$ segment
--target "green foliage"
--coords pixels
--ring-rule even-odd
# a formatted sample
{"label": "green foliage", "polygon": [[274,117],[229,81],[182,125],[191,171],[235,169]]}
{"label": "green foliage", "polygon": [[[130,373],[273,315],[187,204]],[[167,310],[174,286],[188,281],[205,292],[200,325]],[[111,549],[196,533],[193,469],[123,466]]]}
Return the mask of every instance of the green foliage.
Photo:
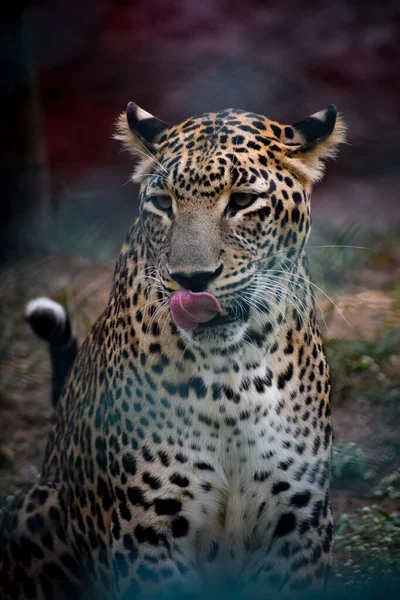
{"label": "green foliage", "polygon": [[353,588],[364,585],[378,575],[386,575],[394,579],[400,575],[400,512],[387,512],[375,504],[371,506],[366,506],[358,510],[353,514],[342,514],[338,520],[335,545],[336,553],[340,555],[340,568],[336,573],[336,578],[340,578],[342,585]]}
{"label": "green foliage", "polygon": [[394,501],[400,501],[400,468],[382,479],[379,483],[375,488],[372,494],[373,498],[381,500],[387,498]]}
{"label": "green foliage", "polygon": [[343,400],[350,396],[354,399],[361,401],[365,399],[380,402],[392,402],[393,406],[396,400],[400,400],[400,373],[394,376],[390,369],[390,359],[400,351],[400,333],[395,329],[389,329],[378,341],[368,340],[328,340],[325,346],[331,369],[335,401]]}
{"label": "green foliage", "polygon": [[350,372],[361,370],[362,371],[369,368],[371,360],[379,361],[389,357],[397,352],[400,348],[400,332],[393,328],[385,333],[379,341],[369,340],[335,340],[327,342],[329,355],[331,359],[337,362],[345,362],[346,366],[351,368]]}
{"label": "green foliage", "polygon": [[335,445],[333,449],[332,462],[332,480],[335,482],[345,479],[359,479],[363,480],[367,478],[368,474],[368,462],[361,447],[353,442],[346,443]]}

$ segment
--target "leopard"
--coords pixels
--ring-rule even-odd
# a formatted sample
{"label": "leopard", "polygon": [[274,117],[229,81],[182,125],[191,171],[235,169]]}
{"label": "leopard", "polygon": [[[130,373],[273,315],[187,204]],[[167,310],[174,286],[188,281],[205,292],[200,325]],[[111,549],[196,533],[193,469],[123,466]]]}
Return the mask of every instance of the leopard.
{"label": "leopard", "polygon": [[329,493],[332,439],[330,375],[316,312],[315,286],[310,277],[306,251],[311,225],[310,202],[312,186],[323,177],[326,160],[335,156],[345,137],[345,123],[333,105],[289,126],[247,110],[229,109],[193,116],[176,125],[170,125],[131,102],[117,119],[115,136],[136,160],[131,180],[139,185],[139,215],[130,227],[116,265],[107,306],[79,348],[67,311],[50,299],[40,298],[31,303],[26,314],[35,332],[48,342],[54,371],[53,386],[54,418],[39,479],[14,497],[2,514],[0,564],[0,599],[101,598],[111,599],[200,597],[209,590],[230,589],[246,598],[295,597],[325,588],[332,565],[333,525]]}

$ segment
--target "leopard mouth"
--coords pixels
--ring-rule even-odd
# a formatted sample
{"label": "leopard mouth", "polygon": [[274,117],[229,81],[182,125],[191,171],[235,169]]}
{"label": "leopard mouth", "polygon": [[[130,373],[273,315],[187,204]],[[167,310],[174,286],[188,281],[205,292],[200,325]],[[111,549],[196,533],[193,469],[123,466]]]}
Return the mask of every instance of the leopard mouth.
{"label": "leopard mouth", "polygon": [[206,322],[200,323],[197,328],[201,329],[210,328],[224,326],[235,323],[247,322],[249,318],[250,314],[250,309],[248,303],[244,302],[240,297],[235,299],[235,307],[231,307],[225,310],[225,314],[218,314],[212,319]]}
{"label": "leopard mouth", "polygon": [[240,294],[235,295],[232,302],[232,295],[230,295],[230,302],[227,308],[222,307],[217,297],[208,291],[198,292],[184,289],[172,292],[169,298],[170,312],[172,319],[175,325],[187,332],[206,327],[210,328],[221,327],[237,322],[243,322],[248,320],[249,316],[249,305]]}

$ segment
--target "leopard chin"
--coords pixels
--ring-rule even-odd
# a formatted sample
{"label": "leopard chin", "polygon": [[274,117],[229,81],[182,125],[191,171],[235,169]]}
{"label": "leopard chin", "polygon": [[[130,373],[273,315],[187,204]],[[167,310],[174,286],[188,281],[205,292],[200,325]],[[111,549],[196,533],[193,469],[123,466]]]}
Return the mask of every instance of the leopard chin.
{"label": "leopard chin", "polygon": [[182,332],[183,337],[193,345],[199,348],[205,348],[209,349],[211,347],[223,348],[225,349],[240,344],[244,339],[247,328],[247,323],[241,320],[236,320],[221,324],[216,324],[212,326],[205,327],[201,326],[191,332]]}

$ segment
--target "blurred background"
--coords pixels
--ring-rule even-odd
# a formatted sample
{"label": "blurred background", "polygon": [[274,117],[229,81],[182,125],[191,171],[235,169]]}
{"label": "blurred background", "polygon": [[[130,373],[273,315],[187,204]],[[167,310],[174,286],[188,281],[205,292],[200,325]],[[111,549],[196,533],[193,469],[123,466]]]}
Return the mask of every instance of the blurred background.
{"label": "blurred background", "polygon": [[3,10],[0,28],[0,194],[0,504],[18,487],[37,475],[51,418],[49,369],[45,349],[32,337],[23,320],[24,302],[40,293],[62,301],[73,314],[81,338],[107,302],[114,262],[124,235],[137,213],[137,189],[129,180],[131,160],[112,139],[114,120],[130,100],[172,124],[196,113],[234,107],[258,112],[283,123],[292,123],[335,102],[349,125],[348,142],[335,162],[330,163],[325,181],[314,189],[312,208],[314,225],[309,251],[314,279],[317,284],[321,322],[332,367],[334,387],[333,410],[336,436],[333,477],[333,501],[337,525],[337,576],[355,586],[376,572],[399,577],[400,553],[400,442],[399,431],[400,399],[400,207],[399,188],[400,130],[400,3],[392,1],[234,0],[95,0],[59,2],[34,0],[14,2]]}

